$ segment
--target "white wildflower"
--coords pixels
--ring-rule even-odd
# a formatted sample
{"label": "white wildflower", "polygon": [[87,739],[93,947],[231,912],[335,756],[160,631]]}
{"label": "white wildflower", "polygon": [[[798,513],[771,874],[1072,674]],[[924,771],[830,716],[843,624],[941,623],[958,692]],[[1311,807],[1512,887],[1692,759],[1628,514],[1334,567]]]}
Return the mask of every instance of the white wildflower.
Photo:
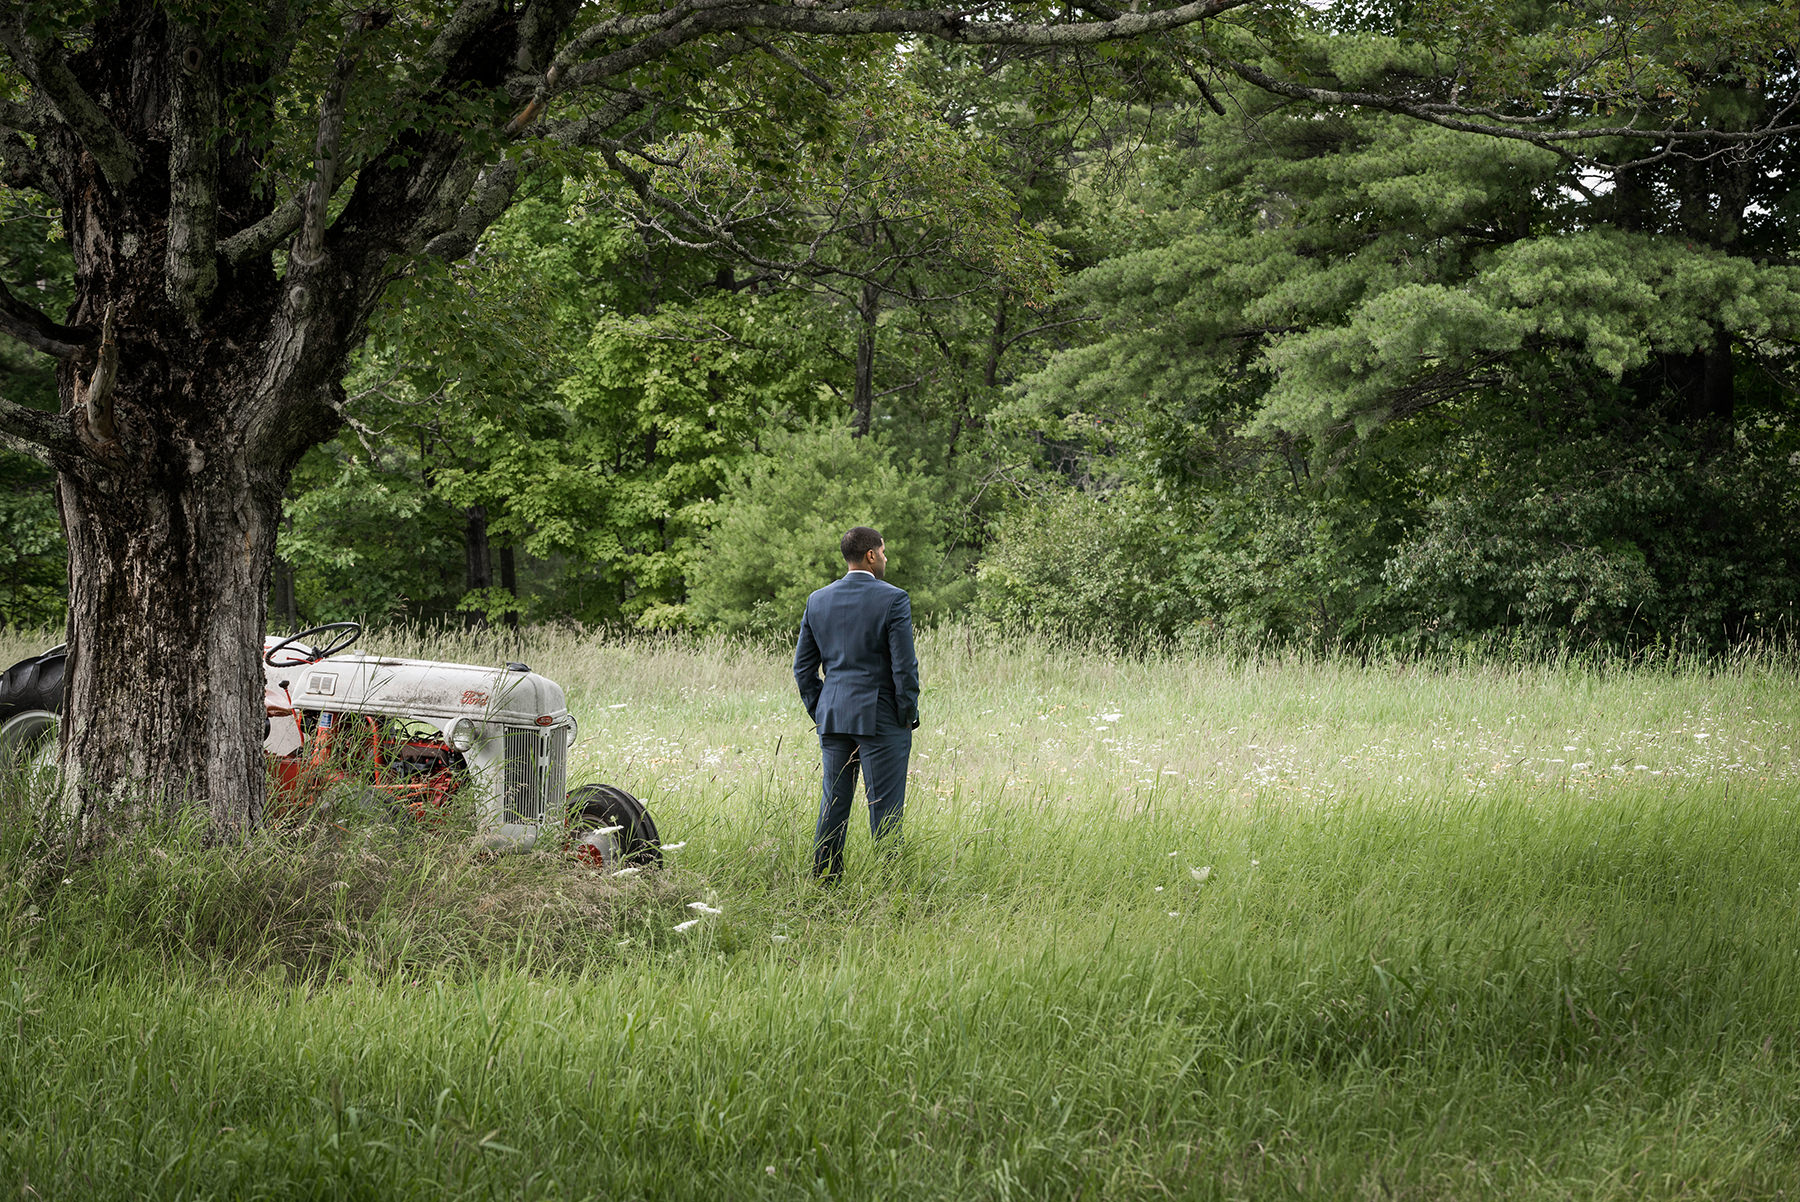
{"label": "white wildflower", "polygon": [[1203,883],[1207,881],[1212,872],[1212,865],[1190,868],[1190,877],[1197,883]]}
{"label": "white wildflower", "polygon": [[615,871],[611,875],[615,877],[623,877],[637,874],[641,871],[641,867],[633,865]]}
{"label": "white wildflower", "polygon": [[1159,885],[1155,887],[1155,891],[1159,892],[1164,891],[1164,886]]}
{"label": "white wildflower", "polygon": [[1180,911],[1169,911],[1168,916],[1172,918],[1179,917],[1180,915]]}
{"label": "white wildflower", "polygon": [[711,906],[701,900],[688,903],[688,908],[694,910],[704,915],[714,915],[722,913],[722,909]]}
{"label": "white wildflower", "polygon": [[676,843],[660,845],[663,852],[679,850],[686,846],[686,841],[676,842]]}
{"label": "white wildflower", "polygon": [[771,935],[772,942],[779,943],[787,942],[789,937],[784,934],[776,933]]}
{"label": "white wildflower", "polygon": [[673,929],[678,932],[684,931],[696,925],[700,919],[691,919],[682,922],[675,925]]}

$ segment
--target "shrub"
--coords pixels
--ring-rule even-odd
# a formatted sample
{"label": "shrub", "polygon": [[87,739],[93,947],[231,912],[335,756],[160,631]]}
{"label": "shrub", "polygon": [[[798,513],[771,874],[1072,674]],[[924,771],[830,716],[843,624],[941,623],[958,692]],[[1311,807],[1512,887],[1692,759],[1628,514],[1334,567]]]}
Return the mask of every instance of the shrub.
{"label": "shrub", "polygon": [[1628,648],[1661,641],[1695,641],[1716,651],[1749,637],[1793,627],[1800,572],[1793,539],[1800,511],[1800,473],[1786,459],[1749,450],[1705,456],[1678,445],[1594,437],[1496,459],[1462,488],[1447,490],[1428,506],[1418,525],[1396,544],[1384,570],[1395,618],[1410,619],[1428,644],[1499,630]]}
{"label": "shrub", "polygon": [[1126,488],[1109,493],[1075,490],[1021,505],[1003,520],[979,567],[976,612],[981,621],[1009,630],[1026,630],[1112,643],[1135,643],[1167,635],[1189,614],[1171,603],[1170,520],[1156,514],[1137,490]]}
{"label": "shrub", "polygon": [[887,580],[911,592],[915,620],[925,622],[962,604],[973,590],[946,533],[945,511],[933,482],[914,466],[897,463],[889,449],[874,436],[855,439],[847,427],[816,425],[766,439],[763,455],[732,477],[716,505],[716,520],[689,570],[688,622],[718,631],[768,637],[795,632],[807,595],[841,575],[844,567],[838,548],[840,536],[853,525],[869,525],[883,532],[891,562]]}

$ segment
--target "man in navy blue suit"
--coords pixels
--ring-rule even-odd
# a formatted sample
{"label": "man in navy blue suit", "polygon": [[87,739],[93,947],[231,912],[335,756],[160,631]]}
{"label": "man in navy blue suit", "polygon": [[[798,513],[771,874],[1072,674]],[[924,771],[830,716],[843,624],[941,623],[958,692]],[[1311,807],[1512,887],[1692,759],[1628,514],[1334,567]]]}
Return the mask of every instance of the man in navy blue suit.
{"label": "man in navy blue suit", "polygon": [[899,836],[913,730],[918,727],[919,677],[908,593],[883,581],[887,559],[883,538],[876,530],[858,526],[845,533],[839,545],[848,569],[841,579],[809,596],[798,636],[794,672],[803,704],[819,730],[823,764],[823,795],[815,834],[814,875],[833,879],[842,873],[844,845],[859,767],[864,776],[872,836],[878,841]]}

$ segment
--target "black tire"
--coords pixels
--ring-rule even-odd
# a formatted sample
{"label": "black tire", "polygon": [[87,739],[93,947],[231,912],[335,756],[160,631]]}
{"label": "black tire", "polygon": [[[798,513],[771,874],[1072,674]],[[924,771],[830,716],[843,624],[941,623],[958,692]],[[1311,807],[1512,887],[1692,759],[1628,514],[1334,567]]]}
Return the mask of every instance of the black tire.
{"label": "black tire", "polygon": [[63,702],[63,691],[66,662],[66,649],[58,647],[41,655],[23,660],[9,668],[0,677],[0,724],[18,714],[30,711],[44,711],[60,714]]}
{"label": "black tire", "polygon": [[63,699],[67,651],[60,646],[40,655],[23,660],[0,674],[0,771],[9,777],[23,768],[35,773],[54,769]]}
{"label": "black tire", "polygon": [[586,784],[570,792],[567,799],[571,816],[570,833],[575,838],[597,828],[619,826],[620,859],[629,865],[661,865],[660,837],[654,822],[643,803],[622,789],[604,784]]}

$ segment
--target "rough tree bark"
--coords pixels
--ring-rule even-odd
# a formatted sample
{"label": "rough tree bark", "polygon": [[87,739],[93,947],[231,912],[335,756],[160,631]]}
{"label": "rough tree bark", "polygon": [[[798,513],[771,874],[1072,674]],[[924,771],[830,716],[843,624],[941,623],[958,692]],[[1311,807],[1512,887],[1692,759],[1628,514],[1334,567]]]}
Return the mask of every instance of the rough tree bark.
{"label": "rough tree bark", "polygon": [[[260,648],[280,502],[297,458],[340,426],[341,375],[389,281],[421,257],[460,258],[506,209],[531,163],[597,150],[611,163],[648,154],[671,112],[691,120],[709,87],[730,90],[734,63],[790,72],[806,40],[913,34],[966,43],[1072,47],[1165,32],[1217,16],[1251,0],[1202,0],[1122,12],[1073,5],[1052,21],[1038,7],[943,10],[686,0],[638,12],[604,10],[571,0],[466,0],[425,11],[230,0],[195,9],[141,0],[0,7],[0,182],[45,193],[60,208],[74,258],[77,304],[64,322],[34,310],[0,285],[0,329],[60,362],[61,411],[44,413],[0,399],[0,443],[53,465],[70,548],[69,662],[62,762],[79,839],[89,847],[131,835],[187,806],[204,812],[219,838],[243,837],[263,819]],[[294,125],[292,98],[309,97],[306,120]]]}

